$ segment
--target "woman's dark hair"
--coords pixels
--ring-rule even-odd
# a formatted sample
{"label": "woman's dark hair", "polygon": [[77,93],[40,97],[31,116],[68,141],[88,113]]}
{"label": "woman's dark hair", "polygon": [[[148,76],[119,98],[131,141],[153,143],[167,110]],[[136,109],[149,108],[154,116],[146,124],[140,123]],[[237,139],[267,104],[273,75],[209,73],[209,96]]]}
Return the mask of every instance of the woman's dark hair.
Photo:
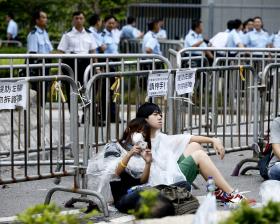
{"label": "woman's dark hair", "polygon": [[137,21],[136,20],[134,17],[130,16],[127,18],[127,24],[132,24]]}
{"label": "woman's dark hair", "polygon": [[120,141],[120,143],[125,149],[129,148],[127,146],[132,143],[131,135],[136,132],[142,132],[143,134],[144,139],[148,144],[148,148],[151,148],[150,129],[150,127],[146,121],[145,118],[135,118],[129,122],[125,131],[124,132],[123,136]]}
{"label": "woman's dark hair", "polygon": [[234,30],[235,25],[235,21],[233,20],[229,20],[227,23],[227,29],[231,31],[233,28]]}
{"label": "woman's dark hair", "polygon": [[162,113],[158,105],[157,105],[153,103],[147,102],[143,104],[138,108],[136,116],[138,118],[148,118],[151,114],[156,113],[162,114],[160,113]]}

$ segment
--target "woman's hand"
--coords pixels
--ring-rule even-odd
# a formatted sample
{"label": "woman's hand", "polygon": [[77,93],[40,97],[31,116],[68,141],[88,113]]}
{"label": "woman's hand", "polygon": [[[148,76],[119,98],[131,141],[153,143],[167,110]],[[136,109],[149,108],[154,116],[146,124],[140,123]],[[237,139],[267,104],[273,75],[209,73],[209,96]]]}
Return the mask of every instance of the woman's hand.
{"label": "woman's hand", "polygon": [[134,145],[128,153],[129,157],[135,156],[136,155],[140,155],[142,151],[141,147],[136,145]]}
{"label": "woman's hand", "polygon": [[152,161],[152,154],[150,149],[146,149],[142,151],[141,155],[142,157],[145,161],[145,162],[150,164]]}
{"label": "woman's hand", "polygon": [[221,157],[219,158],[223,159],[225,154],[225,150],[223,145],[220,140],[221,139],[216,138],[212,138],[213,143],[213,147],[216,151],[216,153]]}

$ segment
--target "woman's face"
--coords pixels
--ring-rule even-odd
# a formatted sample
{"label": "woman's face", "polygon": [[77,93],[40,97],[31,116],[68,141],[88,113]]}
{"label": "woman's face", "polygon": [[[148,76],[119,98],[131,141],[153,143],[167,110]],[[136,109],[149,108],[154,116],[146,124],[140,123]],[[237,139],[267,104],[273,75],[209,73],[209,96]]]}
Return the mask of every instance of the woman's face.
{"label": "woman's face", "polygon": [[155,112],[152,114],[147,118],[146,119],[147,122],[152,129],[161,129],[162,127],[162,114],[157,112]]}

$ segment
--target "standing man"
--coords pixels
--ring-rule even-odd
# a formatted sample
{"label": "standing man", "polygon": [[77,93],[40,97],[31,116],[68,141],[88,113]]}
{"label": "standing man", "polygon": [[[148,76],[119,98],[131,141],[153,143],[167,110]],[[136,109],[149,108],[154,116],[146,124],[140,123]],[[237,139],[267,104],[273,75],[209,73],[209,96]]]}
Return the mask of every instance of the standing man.
{"label": "standing man", "polygon": [[[115,32],[117,20],[113,15],[109,15],[105,17],[104,22],[105,27],[102,33],[101,34],[102,44],[105,45],[104,51],[99,53],[110,54],[118,54],[118,47],[119,41],[117,37]],[[106,82],[104,81],[98,86],[102,88],[101,93],[102,97],[101,98],[101,110],[103,122],[106,118],[106,107],[110,106],[110,122],[115,123],[117,119],[116,110],[116,106],[114,102],[113,101],[113,92],[114,91],[110,90],[110,105],[106,101]],[[114,68],[110,66],[110,72],[115,72],[115,68]],[[110,84],[113,84],[114,80],[113,78],[110,78]],[[110,61],[115,61],[117,60],[110,59]],[[106,60],[100,60],[104,62]]]}
{"label": "standing man", "polygon": [[160,25],[158,20],[154,20],[148,24],[148,30],[149,30],[144,36],[142,44],[142,52],[146,54],[155,54],[162,55],[162,53],[160,49],[160,44],[156,36],[160,29]]}
{"label": "standing man", "polygon": [[108,15],[110,16],[106,16],[104,20],[105,26],[105,27],[101,35],[102,44],[106,45],[105,46],[105,49],[100,53],[111,54],[118,54],[118,42],[114,35],[114,29],[116,28],[116,24],[117,20],[113,15]]}
{"label": "standing man", "polygon": [[90,25],[89,29],[92,33],[93,36],[95,40],[97,45],[97,49],[96,50],[97,52],[102,51],[102,53],[105,49],[105,45],[103,44],[102,43],[102,39],[100,35],[100,30],[102,26],[102,21],[99,15],[95,14],[94,14],[90,17],[89,21],[89,25]]}
{"label": "standing man", "polygon": [[9,12],[6,16],[6,21],[8,22],[7,31],[7,40],[17,40],[18,30],[18,26],[16,22],[14,20],[14,14],[11,12]]}
{"label": "standing man", "polygon": [[47,20],[47,14],[42,11],[38,11],[34,13],[33,19],[35,23],[35,27],[32,30],[28,35],[27,40],[27,45],[28,53],[37,54],[35,53],[42,54],[46,54],[50,53],[53,49],[53,47],[50,41],[48,34],[46,30]]}
{"label": "standing man", "polygon": [[[63,35],[58,46],[58,50],[63,53],[70,54],[91,54],[96,52],[97,45],[95,40],[90,30],[84,28],[85,18],[84,13],[80,11],[75,11],[72,16],[72,21],[73,27],[63,34]],[[90,58],[84,58],[76,59],[77,61],[76,66],[77,64],[77,70],[75,68],[75,59],[69,58],[62,61],[67,64],[71,67],[74,72],[77,71],[75,75],[75,80],[79,81],[82,86],[83,84],[83,78],[84,72],[86,68],[90,62]],[[66,85],[67,98],[68,108],[70,104],[70,89],[69,85]],[[68,74],[66,72],[62,70],[64,74]]]}
{"label": "standing man", "polygon": [[[33,54],[47,54],[51,53],[52,50],[53,52],[53,47],[50,41],[48,34],[46,30],[47,20],[47,14],[40,10],[34,13],[33,18],[33,22],[35,25],[34,27],[28,35],[27,38],[27,49],[28,53]],[[34,69],[30,69],[30,76],[41,76],[44,74],[42,69],[36,69],[32,68]],[[42,59],[31,58],[30,60],[29,58],[29,64],[38,64],[43,62]],[[39,93],[37,94],[41,94],[40,87],[34,83],[32,83],[32,89],[34,89]],[[49,68],[45,68],[45,75],[49,75]],[[45,63],[50,63],[52,59],[45,59]],[[42,97],[40,97],[41,103],[42,106]]]}
{"label": "standing man", "polygon": [[130,16],[127,19],[127,25],[123,26],[121,32],[121,39],[138,39],[143,37],[143,33],[139,30],[136,27],[136,19],[134,17]]}
{"label": "standing man", "polygon": [[[270,43],[271,45],[271,40],[269,34],[265,31],[263,29],[263,22],[261,17],[255,17],[253,20],[254,25],[254,29],[246,34],[245,45],[249,48],[264,48],[269,47]],[[256,53],[256,55],[260,55],[260,53]]]}
{"label": "standing man", "polygon": [[[201,20],[194,20],[192,23],[191,29],[188,33],[185,38],[184,46],[185,48],[196,47],[207,47],[207,45],[202,35],[204,29],[203,24]],[[192,50],[191,55],[196,56],[201,56],[203,52],[199,51],[193,51]],[[210,51],[206,51],[205,53],[208,59],[213,59],[213,56],[211,52]]]}

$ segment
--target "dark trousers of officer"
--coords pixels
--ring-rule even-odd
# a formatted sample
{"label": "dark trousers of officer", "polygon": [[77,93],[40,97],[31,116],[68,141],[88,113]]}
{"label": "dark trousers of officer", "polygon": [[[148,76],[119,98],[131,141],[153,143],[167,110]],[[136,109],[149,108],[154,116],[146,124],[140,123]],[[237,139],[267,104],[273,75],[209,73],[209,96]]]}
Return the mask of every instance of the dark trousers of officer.
{"label": "dark trousers of officer", "polygon": [[[37,101],[38,105],[43,106],[44,102],[43,101],[43,91],[42,93],[43,87],[41,82],[31,82],[30,85],[32,90],[35,90],[37,93]],[[30,68],[29,71],[29,76],[33,77],[36,76],[43,76],[43,72],[42,68]],[[29,64],[40,64],[42,63],[42,59],[29,59]],[[47,98],[47,94],[49,90],[50,85],[47,83],[45,83],[45,101]],[[27,71],[26,73],[26,69],[24,69],[20,71],[19,76],[24,77],[26,77]],[[48,76],[50,71],[50,68],[45,68],[45,76]],[[50,59],[45,59],[45,63],[50,63],[53,61]],[[26,65],[26,62],[25,63]]]}

